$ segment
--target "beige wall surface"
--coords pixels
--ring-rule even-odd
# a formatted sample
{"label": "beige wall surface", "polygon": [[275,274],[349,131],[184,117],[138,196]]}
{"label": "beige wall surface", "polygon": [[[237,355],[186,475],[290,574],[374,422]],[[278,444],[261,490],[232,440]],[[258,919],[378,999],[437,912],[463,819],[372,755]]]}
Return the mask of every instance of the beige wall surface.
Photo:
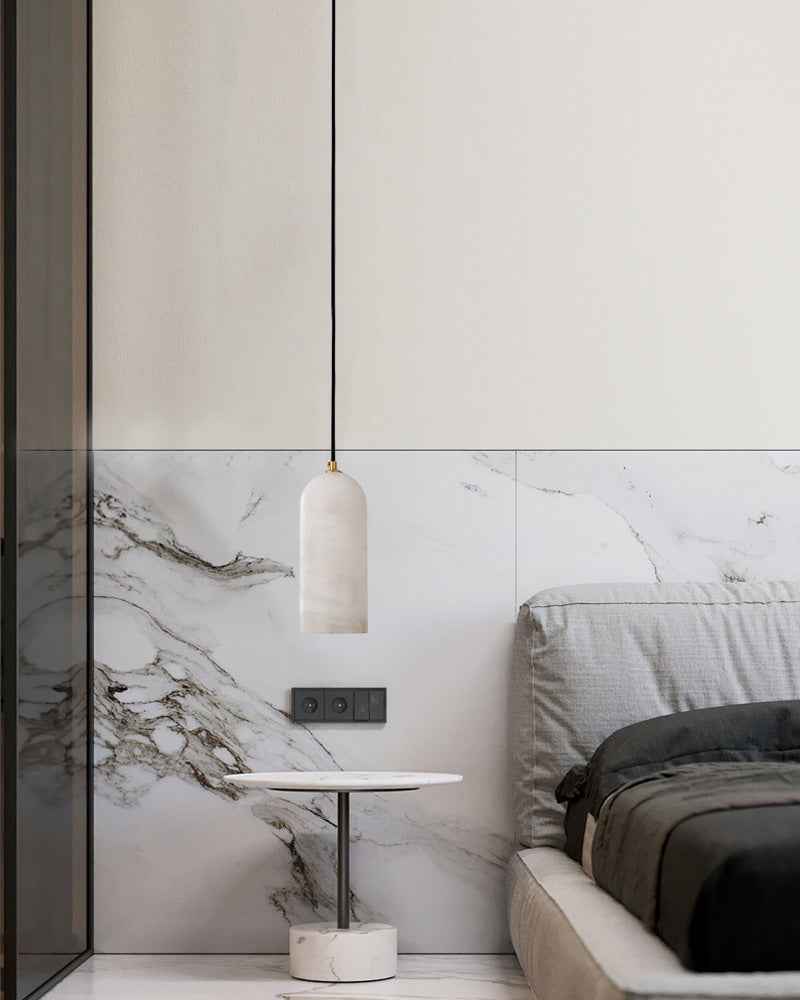
{"label": "beige wall surface", "polygon": [[[800,271],[800,75],[796,62],[800,6],[792,0],[379,0],[338,0],[338,246],[339,442],[342,448],[793,448],[800,434],[794,375],[798,367],[797,276]],[[96,0],[94,39],[95,445],[100,448],[322,448],[328,435],[329,5],[325,0]]]}
{"label": "beige wall surface", "polygon": [[309,441],[309,429],[325,427],[329,405],[321,390],[327,378],[328,356],[323,350],[329,324],[329,22],[326,8],[316,0],[96,0],[94,7],[94,447],[270,447],[281,440]]}

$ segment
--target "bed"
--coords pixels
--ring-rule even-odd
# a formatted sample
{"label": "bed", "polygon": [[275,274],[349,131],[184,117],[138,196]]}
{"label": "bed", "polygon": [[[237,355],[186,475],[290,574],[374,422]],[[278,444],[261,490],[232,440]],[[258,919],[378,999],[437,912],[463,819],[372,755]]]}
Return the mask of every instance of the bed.
{"label": "bed", "polygon": [[593,881],[565,851],[564,805],[556,802],[555,789],[572,767],[586,765],[600,744],[616,731],[648,719],[715,707],[800,699],[800,584],[786,583],[583,585],[544,591],[521,606],[517,627],[513,685],[514,807],[518,851],[510,862],[508,903],[511,939],[537,1000],[619,1000],[625,996],[653,1000],[768,997],[800,1000],[800,972],[690,972],[671,948]]}

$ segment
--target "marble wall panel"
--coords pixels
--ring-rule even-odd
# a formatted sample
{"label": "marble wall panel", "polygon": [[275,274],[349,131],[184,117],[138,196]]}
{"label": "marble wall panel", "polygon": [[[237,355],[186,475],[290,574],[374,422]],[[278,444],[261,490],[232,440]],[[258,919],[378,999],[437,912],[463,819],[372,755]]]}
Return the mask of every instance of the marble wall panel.
{"label": "marble wall panel", "polygon": [[17,702],[18,777],[16,804],[19,836],[17,851],[20,970],[26,993],[86,947],[86,919],[88,755],[87,708],[90,697],[87,657],[87,508],[85,456],[68,450],[22,450],[18,458],[18,564],[17,595],[18,647]]}
{"label": "marble wall panel", "polygon": [[[325,454],[277,452],[99,452],[96,463],[96,923],[99,952],[284,952],[290,924],[335,915],[335,802],[328,796],[244,792],[221,781],[227,771],[309,768],[452,770],[465,774],[463,784],[416,792],[357,796],[352,803],[353,918],[388,920],[398,925],[401,951],[502,951],[508,948],[504,910],[505,861],[512,850],[506,712],[514,601],[514,453],[361,453],[339,456],[341,467],[359,480],[367,493],[369,514],[370,630],[366,636],[311,637],[298,632],[298,506],[302,487],[325,466]],[[385,726],[293,726],[287,716],[292,685],[386,685],[389,717]]]}
{"label": "marble wall panel", "polygon": [[[509,452],[368,452],[339,455],[341,467],[362,482],[369,508],[370,632],[365,636],[313,637],[298,632],[298,505],[303,486],[326,465],[323,453],[261,452],[135,452],[98,454],[96,490],[96,905],[98,950],[112,952],[284,952],[289,922],[331,918],[335,910],[335,802],[326,796],[242,792],[221,781],[226,771],[319,768],[453,770],[465,774],[463,784],[394,795],[364,795],[353,800],[353,917],[397,923],[402,951],[490,952],[507,950],[504,892],[505,862],[511,847],[507,705],[512,627],[517,605],[540,589],[578,582],[636,580],[733,580],[797,578],[800,565],[800,453],[782,452]],[[390,698],[386,726],[293,726],[287,716],[292,685],[386,685]]]}
{"label": "marble wall panel", "polygon": [[517,600],[519,604],[544,588],[575,583],[637,581],[723,581],[800,579],[800,453],[784,451],[625,451],[517,452]]}

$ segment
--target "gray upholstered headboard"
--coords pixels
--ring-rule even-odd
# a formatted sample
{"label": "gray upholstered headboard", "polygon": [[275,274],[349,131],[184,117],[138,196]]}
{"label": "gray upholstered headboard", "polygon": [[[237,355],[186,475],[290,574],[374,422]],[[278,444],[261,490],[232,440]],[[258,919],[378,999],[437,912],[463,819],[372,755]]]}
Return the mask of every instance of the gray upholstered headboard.
{"label": "gray upholstered headboard", "polygon": [[602,740],[618,728],[643,719],[682,710],[748,702],[800,698],[800,583],[720,583],[601,584],[566,587],[541,592],[521,606],[517,623],[513,691],[514,799],[516,837],[523,846],[564,846],[563,810],[554,800],[554,788],[571,765],[587,760]]}

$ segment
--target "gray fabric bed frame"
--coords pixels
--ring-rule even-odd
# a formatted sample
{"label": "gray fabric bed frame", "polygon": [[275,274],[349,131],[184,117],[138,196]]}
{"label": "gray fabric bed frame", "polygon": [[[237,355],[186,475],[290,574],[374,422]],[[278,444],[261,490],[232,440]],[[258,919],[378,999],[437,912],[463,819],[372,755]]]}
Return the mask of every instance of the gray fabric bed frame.
{"label": "gray fabric bed frame", "polygon": [[768,997],[800,1000],[800,972],[739,975],[700,974],[686,971],[667,947],[591,881],[563,851],[563,810],[554,800],[554,787],[572,765],[587,761],[600,742],[621,726],[666,713],[725,704],[800,698],[800,583],[733,583],[598,584],[560,588],[542,592],[521,606],[517,624],[513,678],[513,767],[515,832],[521,850],[512,860],[509,872],[509,918],[513,944],[538,1000],[619,1000],[625,996],[649,1000]]}

